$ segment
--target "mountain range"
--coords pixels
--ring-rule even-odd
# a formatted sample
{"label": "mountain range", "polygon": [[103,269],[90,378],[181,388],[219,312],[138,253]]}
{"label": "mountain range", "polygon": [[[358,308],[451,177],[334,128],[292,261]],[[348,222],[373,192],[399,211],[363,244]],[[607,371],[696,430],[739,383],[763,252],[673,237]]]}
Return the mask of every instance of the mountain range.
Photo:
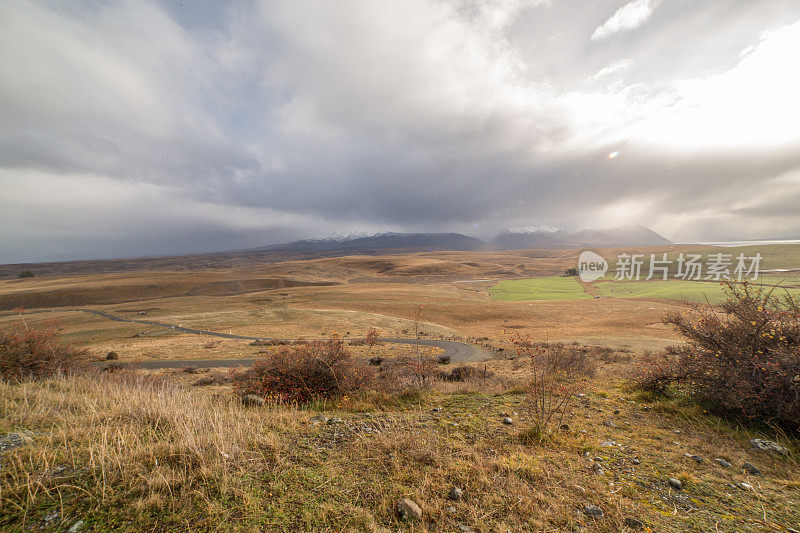
{"label": "mountain range", "polygon": [[484,250],[507,250],[562,247],[647,246],[671,244],[670,240],[645,227],[637,225],[627,225],[612,228],[590,229],[570,233],[560,228],[549,226],[514,228],[506,230],[487,241],[458,233],[380,233],[372,235],[361,234],[337,237],[309,238],[282,244],[271,245],[247,250],[253,252],[369,252],[392,250],[459,251]]}

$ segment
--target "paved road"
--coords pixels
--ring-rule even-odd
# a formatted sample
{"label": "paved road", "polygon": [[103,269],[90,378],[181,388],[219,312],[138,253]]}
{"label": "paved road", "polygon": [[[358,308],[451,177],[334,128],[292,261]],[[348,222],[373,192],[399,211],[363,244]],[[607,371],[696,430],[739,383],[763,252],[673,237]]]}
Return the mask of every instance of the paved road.
{"label": "paved road", "polygon": [[[475,362],[485,360],[492,356],[492,352],[480,346],[454,341],[431,339],[381,338],[381,342],[407,344],[417,344],[442,348],[445,355],[449,355],[452,362]],[[295,339],[276,339],[238,335],[194,329],[154,321],[124,318],[101,311],[86,309],[71,309],[71,311],[80,311],[118,322],[134,323],[171,329],[184,333],[213,336],[230,339],[249,340],[272,340],[291,341]],[[139,368],[150,369],[178,368],[193,367],[202,368],[240,366],[253,364],[254,358],[242,358],[238,359],[212,359],[145,361],[138,364]]]}

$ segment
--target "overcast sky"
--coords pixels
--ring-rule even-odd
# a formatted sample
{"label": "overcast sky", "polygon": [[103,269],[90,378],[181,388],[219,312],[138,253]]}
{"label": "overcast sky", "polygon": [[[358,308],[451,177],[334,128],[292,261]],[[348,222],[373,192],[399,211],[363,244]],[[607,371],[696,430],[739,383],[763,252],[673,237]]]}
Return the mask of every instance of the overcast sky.
{"label": "overcast sky", "polygon": [[800,237],[800,7],[797,0],[532,0],[197,1],[169,2],[94,0],[83,2],[2,0],[0,14],[0,263],[226,250],[286,241],[305,236],[358,231],[456,231],[484,237],[510,226],[555,225],[570,230],[639,222],[676,241]]}

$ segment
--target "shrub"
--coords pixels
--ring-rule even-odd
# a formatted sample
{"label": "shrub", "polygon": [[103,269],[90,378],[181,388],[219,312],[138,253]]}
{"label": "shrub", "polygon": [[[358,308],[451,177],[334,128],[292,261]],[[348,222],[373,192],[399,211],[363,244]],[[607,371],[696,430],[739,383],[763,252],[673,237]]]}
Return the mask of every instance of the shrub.
{"label": "shrub", "polygon": [[69,373],[83,368],[86,363],[86,351],[78,349],[73,346],[59,342],[57,338],[58,331],[52,327],[46,328],[32,328],[21,331],[13,330],[0,330],[0,377],[7,381],[37,380],[52,376],[59,373]]}
{"label": "shrub", "polygon": [[349,352],[344,342],[335,336],[326,341],[312,341],[305,344],[288,347],[268,357],[257,359],[252,367],[240,373],[234,372],[232,376],[235,392],[241,396],[255,394],[268,400],[280,403],[306,403],[319,399],[332,398],[355,392],[363,388],[371,381],[372,372],[365,364],[351,360]]}
{"label": "shrub", "polygon": [[586,378],[594,373],[594,362],[589,355],[589,351],[575,346],[566,346],[562,344],[535,344],[524,338],[518,336],[511,339],[519,355],[530,362],[531,376],[527,389],[528,393],[528,406],[539,430],[546,433],[550,424],[556,422],[560,425],[568,413],[574,396],[586,387]]}
{"label": "shrub", "polygon": [[19,279],[31,278],[35,277],[35,275],[32,271],[26,270],[21,272],[20,272],[18,276]]}
{"label": "shrub", "polygon": [[746,283],[725,283],[726,300],[721,304],[722,314],[709,305],[693,305],[691,312],[666,316],[665,322],[675,327],[687,342],[670,348],[661,358],[670,362],[655,370],[648,368],[640,382],[653,388],[671,385],[681,386],[689,395],[718,413],[776,425],[792,431],[800,430],[800,306],[788,292],[778,295],[771,289]]}

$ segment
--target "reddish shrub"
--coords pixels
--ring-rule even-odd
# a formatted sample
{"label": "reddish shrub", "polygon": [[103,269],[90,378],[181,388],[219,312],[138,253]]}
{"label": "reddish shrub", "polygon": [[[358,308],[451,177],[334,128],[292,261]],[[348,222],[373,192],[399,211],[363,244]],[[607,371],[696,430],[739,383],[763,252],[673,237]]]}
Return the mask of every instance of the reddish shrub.
{"label": "reddish shrub", "polygon": [[21,330],[0,330],[0,377],[6,380],[15,380],[42,379],[61,372],[67,373],[81,369],[86,365],[86,351],[78,349],[71,345],[59,342],[57,336],[58,330],[52,327]]}
{"label": "reddish shrub", "polygon": [[724,287],[727,297],[721,307],[722,313],[708,305],[693,305],[691,312],[666,316],[665,322],[675,327],[688,340],[685,344],[670,348],[662,359],[673,362],[655,370],[647,369],[643,381],[669,383],[683,387],[688,394],[719,413],[777,425],[789,430],[800,431],[800,307],[787,291],[775,295],[775,290],[747,283],[727,283]]}
{"label": "reddish shrub", "polygon": [[252,367],[242,372],[232,374],[234,389],[238,395],[255,394],[269,400],[281,403],[306,403],[315,399],[336,397],[355,392],[364,387],[371,381],[372,373],[365,362],[352,361],[348,349],[342,340],[335,336],[327,341],[315,341],[288,347],[273,355],[256,360]]}
{"label": "reddish shrub", "polygon": [[546,431],[550,423],[557,422],[560,426],[570,409],[572,400],[577,393],[584,389],[586,382],[586,377],[594,373],[594,362],[590,357],[589,351],[575,346],[566,346],[562,344],[534,344],[528,339],[517,336],[511,339],[519,355],[530,362],[531,378],[528,387],[528,405],[539,431]]}

